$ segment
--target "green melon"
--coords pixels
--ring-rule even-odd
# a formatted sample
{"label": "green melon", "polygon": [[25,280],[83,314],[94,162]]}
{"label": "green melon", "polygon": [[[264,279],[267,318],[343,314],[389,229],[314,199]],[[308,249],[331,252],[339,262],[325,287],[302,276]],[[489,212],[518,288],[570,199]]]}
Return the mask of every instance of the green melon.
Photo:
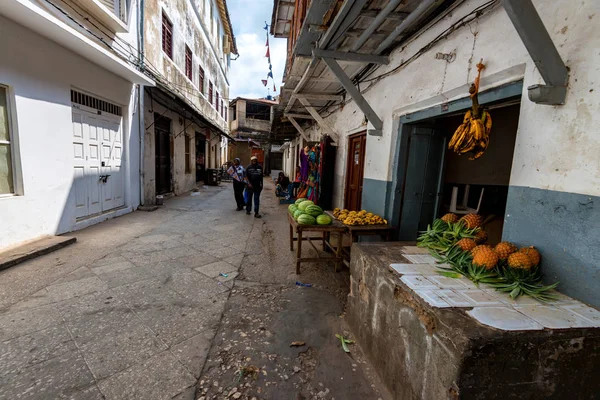
{"label": "green melon", "polygon": [[298,217],[297,222],[302,225],[314,225],[316,222],[315,218],[310,215],[306,214],[303,214]]}
{"label": "green melon", "polygon": [[296,200],[295,203],[297,205],[298,205],[303,202],[307,200],[306,198],[300,198]]}
{"label": "green melon", "polygon": [[323,214],[320,215],[316,217],[316,223],[319,225],[328,225],[332,224],[332,219],[329,215]]}
{"label": "green melon", "polygon": [[298,209],[304,211],[305,211],[306,208],[311,205],[315,205],[313,204],[315,203],[309,200],[305,200],[298,205]]}
{"label": "green melon", "polygon": [[297,221],[299,216],[303,215],[305,213],[301,210],[296,210],[293,215],[294,219]]}
{"label": "green melon", "polygon": [[314,205],[310,205],[305,208],[305,213],[306,213],[314,217],[316,217],[322,214],[323,214],[323,210],[318,206]]}
{"label": "green melon", "polygon": [[298,210],[298,207],[294,204],[290,204],[288,207],[288,209],[289,213],[293,215],[296,210]]}

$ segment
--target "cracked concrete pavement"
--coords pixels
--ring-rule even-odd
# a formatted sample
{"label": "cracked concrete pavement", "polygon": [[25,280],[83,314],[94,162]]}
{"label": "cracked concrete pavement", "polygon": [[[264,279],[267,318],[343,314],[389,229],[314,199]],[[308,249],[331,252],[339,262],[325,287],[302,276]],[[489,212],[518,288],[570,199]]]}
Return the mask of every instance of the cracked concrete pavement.
{"label": "cracked concrete pavement", "polygon": [[[343,306],[348,289],[348,272],[334,273],[332,266],[306,264],[300,277],[295,275],[293,257],[287,246],[286,207],[277,205],[270,184],[262,195],[262,221],[235,211],[232,190],[225,184],[220,187],[203,188],[199,192],[171,199],[155,213],[136,212],[75,233],[77,244],[0,272],[0,398],[15,399],[239,399],[302,399],[306,398],[349,399],[384,399],[389,398],[355,344],[350,357],[342,351],[334,333],[349,335],[343,319]],[[312,288],[297,288],[295,280],[314,283]],[[295,340],[305,341],[305,346],[290,348],[289,343]],[[256,373],[246,373],[256,367]]]}

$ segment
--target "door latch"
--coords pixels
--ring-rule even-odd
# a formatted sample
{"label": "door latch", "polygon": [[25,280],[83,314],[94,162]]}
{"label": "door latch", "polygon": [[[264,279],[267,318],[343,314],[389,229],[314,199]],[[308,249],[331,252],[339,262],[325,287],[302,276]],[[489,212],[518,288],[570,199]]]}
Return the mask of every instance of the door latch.
{"label": "door latch", "polygon": [[110,176],[109,174],[107,175],[99,175],[99,181],[102,181],[102,183],[107,183],[107,181]]}

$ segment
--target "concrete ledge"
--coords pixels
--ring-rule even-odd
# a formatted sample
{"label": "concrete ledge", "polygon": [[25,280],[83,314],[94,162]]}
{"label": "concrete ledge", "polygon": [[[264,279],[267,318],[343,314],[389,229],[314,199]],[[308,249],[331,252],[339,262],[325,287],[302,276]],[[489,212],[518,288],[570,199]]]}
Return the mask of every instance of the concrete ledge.
{"label": "concrete ledge", "polygon": [[76,242],[76,237],[50,236],[26,244],[0,253],[0,270],[6,269],[28,260],[50,253]]}
{"label": "concrete ledge", "polygon": [[529,398],[584,399],[595,398],[600,391],[600,354],[597,350],[600,346],[600,328],[530,329],[508,331],[484,325],[471,316],[472,307],[450,307],[442,308],[430,305],[389,268],[391,263],[410,263],[404,256],[402,243],[360,243],[352,246],[351,277],[351,291],[348,298],[347,317],[354,334],[381,378],[397,399],[487,399]]}

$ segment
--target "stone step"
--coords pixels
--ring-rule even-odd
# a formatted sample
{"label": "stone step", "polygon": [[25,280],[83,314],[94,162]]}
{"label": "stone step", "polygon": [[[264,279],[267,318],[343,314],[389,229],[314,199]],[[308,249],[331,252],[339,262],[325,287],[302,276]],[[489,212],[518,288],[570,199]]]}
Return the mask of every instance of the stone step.
{"label": "stone step", "polygon": [[11,267],[32,259],[55,251],[76,242],[76,237],[54,236],[48,236],[8,250],[0,252],[0,271]]}

